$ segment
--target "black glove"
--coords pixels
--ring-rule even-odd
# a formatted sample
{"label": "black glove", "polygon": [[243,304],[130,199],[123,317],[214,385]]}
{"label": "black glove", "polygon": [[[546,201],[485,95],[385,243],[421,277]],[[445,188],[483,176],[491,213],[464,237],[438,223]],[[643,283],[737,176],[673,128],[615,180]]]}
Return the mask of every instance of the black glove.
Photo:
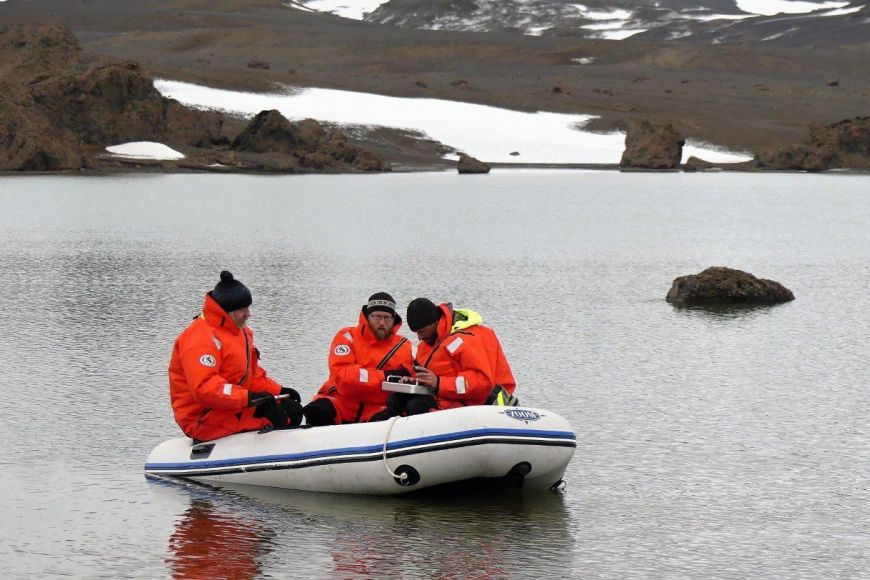
{"label": "black glove", "polygon": [[289,395],[288,399],[298,402],[301,402],[301,398],[298,392],[294,389],[287,387],[281,387],[280,395]]}
{"label": "black glove", "polygon": [[[404,377],[410,377],[411,375],[409,371],[403,367],[399,367],[396,369],[385,369],[384,372],[386,378],[389,382],[391,376]],[[394,380],[390,382],[400,382]]]}
{"label": "black glove", "polygon": [[275,400],[273,396],[267,392],[256,392],[248,391],[248,400],[247,407],[257,406],[270,401],[274,404]]}

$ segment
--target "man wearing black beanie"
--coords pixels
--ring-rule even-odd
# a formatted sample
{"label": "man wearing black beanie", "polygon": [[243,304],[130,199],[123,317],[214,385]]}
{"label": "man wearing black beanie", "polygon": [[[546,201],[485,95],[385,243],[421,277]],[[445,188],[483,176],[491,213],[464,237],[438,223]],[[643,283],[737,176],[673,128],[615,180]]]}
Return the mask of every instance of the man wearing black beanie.
{"label": "man wearing black beanie", "polygon": [[[253,331],[247,326],[252,298],[250,291],[228,271],[222,271],[217,285],[205,296],[202,312],[175,341],[169,368],[170,398],[176,421],[187,436],[200,441],[211,440],[238,432],[268,428],[283,429],[301,424],[302,410],[297,391],[274,382],[259,365],[260,352],[254,344]],[[278,395],[283,399],[280,403],[275,399]]]}
{"label": "man wearing black beanie", "polygon": [[407,319],[410,329],[416,333],[420,341],[417,346],[416,382],[434,390],[434,398],[427,395],[407,396],[398,393],[390,398],[388,408],[395,414],[405,413],[411,415],[435,409],[447,409],[461,406],[486,404],[494,393],[505,392],[512,398],[516,383],[497,336],[489,327],[483,325],[482,317],[475,311],[468,309],[455,309],[448,302],[437,306],[428,298],[416,298],[408,304]]}
{"label": "man wearing black beanie", "polygon": [[384,410],[388,393],[381,389],[381,384],[390,376],[411,376],[413,372],[413,356],[410,342],[397,334],[402,321],[396,310],[396,303],[392,296],[385,292],[378,292],[371,295],[361,309],[356,326],[343,327],[336,333],[331,343],[328,361],[329,367],[329,376],[311,402],[303,408],[307,424],[314,426],[368,421],[376,414]]}

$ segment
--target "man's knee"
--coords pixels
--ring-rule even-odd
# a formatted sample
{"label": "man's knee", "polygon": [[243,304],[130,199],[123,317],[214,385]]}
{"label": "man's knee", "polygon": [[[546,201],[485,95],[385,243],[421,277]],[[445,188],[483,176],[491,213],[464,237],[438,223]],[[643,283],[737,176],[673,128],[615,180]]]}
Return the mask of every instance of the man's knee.
{"label": "man's knee", "polygon": [[437,409],[437,404],[434,397],[426,395],[420,395],[414,397],[407,402],[406,409],[407,415],[414,415],[426,413],[433,409]]}
{"label": "man's knee", "polygon": [[332,401],[326,398],[319,398],[305,405],[302,409],[307,425],[312,426],[334,425],[337,413]]}

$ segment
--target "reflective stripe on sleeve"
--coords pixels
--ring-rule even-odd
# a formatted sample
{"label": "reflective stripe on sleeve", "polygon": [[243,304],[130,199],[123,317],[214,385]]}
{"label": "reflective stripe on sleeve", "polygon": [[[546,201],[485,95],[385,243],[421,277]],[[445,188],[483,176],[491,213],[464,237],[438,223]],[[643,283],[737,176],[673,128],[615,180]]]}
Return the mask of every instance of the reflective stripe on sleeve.
{"label": "reflective stripe on sleeve", "polygon": [[233,393],[232,392],[233,385],[229,383],[225,383],[223,389],[223,394],[229,396]]}
{"label": "reflective stripe on sleeve", "polygon": [[460,375],[456,377],[455,388],[456,392],[459,396],[466,393],[466,385],[465,378]]}
{"label": "reflective stripe on sleeve", "polygon": [[454,354],[457,349],[463,344],[463,338],[459,337],[448,345],[446,348],[450,354]]}
{"label": "reflective stripe on sleeve", "polygon": [[350,342],[352,343],[353,342],[353,338],[350,332],[345,332],[343,336]]}
{"label": "reflective stripe on sleeve", "polygon": [[362,383],[367,383],[369,380],[369,374],[367,369],[365,368],[360,368],[359,375],[359,381]]}

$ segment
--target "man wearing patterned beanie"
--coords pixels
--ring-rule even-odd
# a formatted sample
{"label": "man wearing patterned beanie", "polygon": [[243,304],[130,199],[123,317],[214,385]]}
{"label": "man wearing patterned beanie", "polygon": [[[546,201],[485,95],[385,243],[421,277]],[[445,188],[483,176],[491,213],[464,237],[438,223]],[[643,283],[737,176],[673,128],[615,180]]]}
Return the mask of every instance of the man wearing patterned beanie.
{"label": "man wearing patterned beanie", "polygon": [[[205,296],[202,312],[175,341],[169,368],[170,398],[176,421],[187,436],[199,441],[211,440],[238,432],[266,429],[284,429],[301,424],[302,414],[299,395],[294,389],[283,387],[268,376],[263,368],[259,366],[260,353],[254,344],[253,331],[247,326],[252,300],[250,291],[228,271],[222,271],[217,285]],[[281,403],[275,399],[279,395],[283,395]]]}
{"label": "man wearing patterned beanie", "polygon": [[363,422],[367,421],[376,413],[383,410],[389,393],[381,390],[381,383],[389,376],[411,376],[413,372],[413,358],[410,342],[397,334],[403,320],[396,312],[396,302],[387,292],[377,292],[362,306],[357,325],[343,328],[336,333],[331,344],[328,361],[329,367],[329,376],[311,402],[304,407],[306,423],[313,426]]}

